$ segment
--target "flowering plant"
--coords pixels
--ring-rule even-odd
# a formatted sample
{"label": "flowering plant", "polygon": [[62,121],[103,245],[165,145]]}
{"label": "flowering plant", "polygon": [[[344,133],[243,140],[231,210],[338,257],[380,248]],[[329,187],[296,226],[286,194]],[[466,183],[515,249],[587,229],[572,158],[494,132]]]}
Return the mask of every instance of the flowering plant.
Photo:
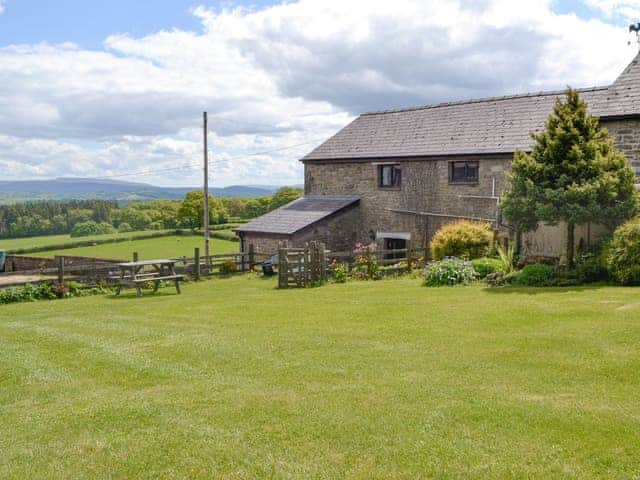
{"label": "flowering plant", "polygon": [[477,275],[471,262],[461,259],[453,257],[447,257],[442,260],[433,262],[427,265],[425,272],[425,286],[448,286],[460,284],[467,284],[476,278]]}

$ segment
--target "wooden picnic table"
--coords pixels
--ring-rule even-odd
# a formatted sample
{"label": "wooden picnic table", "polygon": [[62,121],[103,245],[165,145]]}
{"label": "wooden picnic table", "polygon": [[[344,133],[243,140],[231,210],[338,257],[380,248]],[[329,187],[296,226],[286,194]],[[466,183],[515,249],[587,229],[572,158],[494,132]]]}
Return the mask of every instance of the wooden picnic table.
{"label": "wooden picnic table", "polygon": [[142,297],[142,284],[149,282],[154,282],[154,287],[153,291],[156,292],[161,281],[173,281],[178,294],[181,293],[179,282],[183,280],[185,276],[176,274],[175,269],[176,260],[166,259],[157,259],[155,260],[149,260],[121,263],[117,265],[121,272],[117,278],[118,284],[115,294],[119,295],[123,286],[131,286],[136,288],[137,296]]}

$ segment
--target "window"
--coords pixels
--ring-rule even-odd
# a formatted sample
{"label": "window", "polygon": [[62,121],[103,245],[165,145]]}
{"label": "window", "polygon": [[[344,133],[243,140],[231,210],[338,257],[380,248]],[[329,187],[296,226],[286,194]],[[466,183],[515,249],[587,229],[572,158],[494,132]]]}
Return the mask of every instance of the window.
{"label": "window", "polygon": [[378,184],[380,188],[399,188],[401,184],[401,169],[396,165],[380,165],[378,168]]}
{"label": "window", "polygon": [[462,162],[450,162],[449,177],[451,183],[476,183],[479,179],[479,164],[477,161],[469,162],[466,161]]}
{"label": "window", "polygon": [[[402,250],[407,248],[407,242],[405,239],[393,238],[384,238],[384,250]],[[401,252],[390,252],[385,254],[385,259],[389,260],[396,259],[401,259],[406,258],[406,252],[399,251]]]}

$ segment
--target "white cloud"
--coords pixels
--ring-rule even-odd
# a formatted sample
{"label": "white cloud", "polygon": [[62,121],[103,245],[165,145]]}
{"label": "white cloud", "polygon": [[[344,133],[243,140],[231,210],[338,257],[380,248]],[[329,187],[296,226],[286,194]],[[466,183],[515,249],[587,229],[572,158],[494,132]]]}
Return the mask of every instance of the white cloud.
{"label": "white cloud", "polygon": [[[626,47],[627,31],[599,20],[583,20],[576,16],[554,14],[551,0],[535,0],[524,3],[505,0],[400,0],[300,1],[254,10],[240,8],[215,11],[201,6],[192,12],[203,22],[203,33],[169,30],[139,38],[117,34],[106,39],[104,51],[89,51],[72,44],[0,47],[0,168],[11,177],[113,175],[123,171],[159,169],[201,161],[199,122],[203,109],[210,111],[213,157],[226,161],[212,170],[214,184],[301,182],[302,170],[297,161],[312,145],[260,156],[246,156],[250,152],[270,150],[328,137],[360,111],[525,91],[609,84],[630,60],[635,49]],[[196,184],[200,181],[197,169],[132,178],[160,183]],[[633,7],[636,2],[587,0],[611,16]]]}
{"label": "white cloud", "polygon": [[636,23],[636,22],[640,21],[640,0],[585,0],[586,4],[604,14],[607,18]]}
{"label": "white cloud", "polygon": [[5,0],[0,0],[0,14],[2,14],[5,8]]}

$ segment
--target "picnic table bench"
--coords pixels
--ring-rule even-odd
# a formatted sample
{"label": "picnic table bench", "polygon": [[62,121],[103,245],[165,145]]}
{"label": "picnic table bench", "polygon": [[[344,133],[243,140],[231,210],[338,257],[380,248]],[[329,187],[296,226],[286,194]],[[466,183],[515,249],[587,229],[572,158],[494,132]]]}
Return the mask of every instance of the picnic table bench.
{"label": "picnic table bench", "polygon": [[167,259],[159,259],[155,260],[149,260],[121,263],[117,265],[121,273],[116,278],[118,285],[116,291],[116,295],[120,294],[122,287],[135,287],[138,297],[142,296],[141,286],[148,282],[154,282],[154,287],[153,292],[157,292],[161,281],[173,281],[178,294],[181,293],[179,282],[185,279],[183,275],[176,274],[175,269],[176,260]]}

